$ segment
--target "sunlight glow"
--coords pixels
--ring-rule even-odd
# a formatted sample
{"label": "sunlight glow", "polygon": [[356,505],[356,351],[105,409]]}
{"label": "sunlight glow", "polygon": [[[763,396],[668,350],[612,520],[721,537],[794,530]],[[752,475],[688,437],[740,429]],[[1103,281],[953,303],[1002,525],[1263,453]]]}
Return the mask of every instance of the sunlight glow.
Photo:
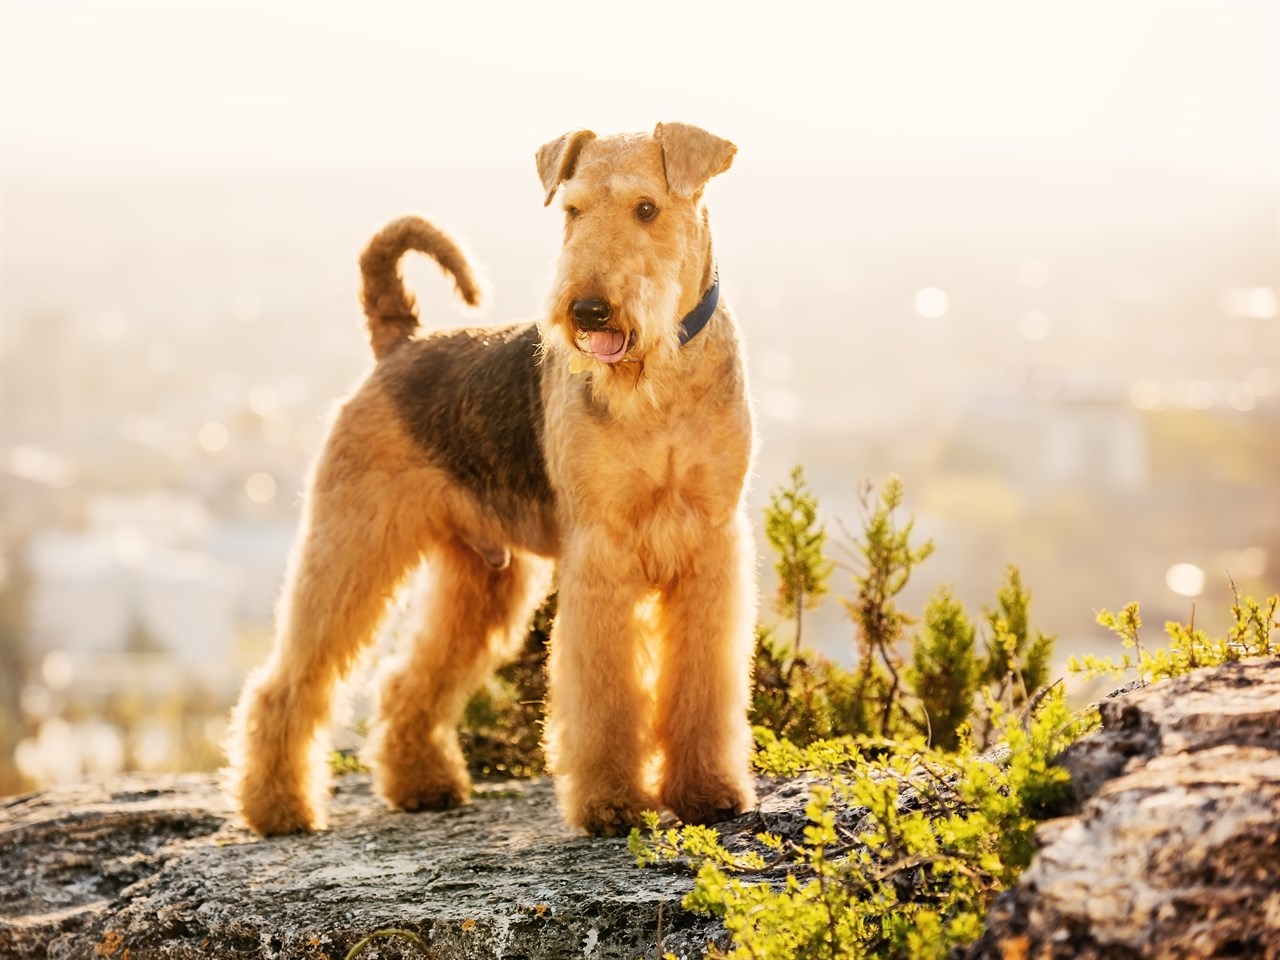
{"label": "sunlight glow", "polygon": [[1189,563],[1179,563],[1170,567],[1166,574],[1166,584],[1171,591],[1181,596],[1190,597],[1196,597],[1202,594],[1205,584],[1205,573],[1200,567]]}
{"label": "sunlight glow", "polygon": [[926,287],[917,291],[914,297],[913,304],[915,311],[922,317],[928,319],[940,319],[948,313],[950,306],[949,296],[943,290],[933,287]]}
{"label": "sunlight glow", "polygon": [[74,665],[68,654],[62,651],[52,651],[44,657],[41,667],[41,677],[49,689],[56,691],[65,690],[69,685],[74,675]]}
{"label": "sunlight glow", "polygon": [[1230,288],[1223,291],[1220,297],[1220,304],[1223,314],[1232,317],[1265,320],[1274,319],[1277,315],[1278,304],[1276,292],[1269,287],[1254,287],[1252,288]]}
{"label": "sunlight glow", "polygon": [[[1158,157],[1221,174],[1269,177],[1276,164],[1274,101],[1274,9],[1272,4],[741,4],[728,17],[718,3],[682,3],[678,19],[681,37],[717,37],[716,57],[689,57],[684,43],[647,48],[645,70],[614,70],[583,84],[579,57],[549,55],[564,48],[564,25],[581,21],[582,9],[564,3],[491,5],[333,2],[320,4],[84,3],[6,4],[3,36],[4,86],[22,97],[6,98],[6,150],[17,144],[34,167],[51,152],[85,169],[186,164],[358,165],[395,159],[412,166],[447,154],[484,163],[519,156],[575,125],[609,130],[650,129],[657,119],[681,119],[731,134],[747,156],[768,160],[809,160],[819,142],[827,156],[946,157],[1034,150],[1043,156],[1148,161]],[[653,15],[634,4],[594,4],[589,20],[595,36],[626,37]],[[432,98],[430,122],[421,113],[423,91],[468,78],[456,96]],[[501,9],[502,30],[493,29],[493,10]],[[548,96],[562,87],[573,97]]]}
{"label": "sunlight glow", "polygon": [[1241,382],[1232,385],[1228,392],[1228,403],[1234,409],[1241,412],[1248,412],[1253,410],[1256,405],[1255,390],[1252,384],[1248,382]]}
{"label": "sunlight glow", "polygon": [[269,473],[259,472],[248,477],[245,484],[246,493],[250,500],[260,504],[269,502],[275,497],[277,490],[277,485],[275,480]]}
{"label": "sunlight glow", "polygon": [[1188,406],[1197,410],[1208,410],[1213,406],[1215,393],[1213,385],[1205,380],[1190,382],[1186,388],[1186,398]]}
{"label": "sunlight glow", "polygon": [[1149,380],[1142,380],[1133,385],[1130,392],[1130,398],[1133,405],[1140,410],[1153,410],[1161,406],[1162,396],[1162,391],[1159,385]]}
{"label": "sunlight glow", "polygon": [[267,417],[277,412],[280,407],[280,401],[276,392],[272,387],[265,385],[259,385],[252,388],[249,392],[247,402],[250,409],[260,417]]}
{"label": "sunlight glow", "polygon": [[228,430],[224,425],[218,422],[211,421],[202,425],[197,434],[197,439],[201,448],[209,452],[218,452],[224,449],[227,445],[229,438]]}

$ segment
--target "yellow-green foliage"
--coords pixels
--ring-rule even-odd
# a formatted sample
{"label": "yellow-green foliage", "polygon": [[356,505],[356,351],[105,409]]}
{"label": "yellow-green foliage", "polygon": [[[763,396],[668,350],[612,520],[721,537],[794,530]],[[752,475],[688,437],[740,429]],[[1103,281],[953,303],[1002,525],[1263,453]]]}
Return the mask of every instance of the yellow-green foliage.
{"label": "yellow-green foliage", "polygon": [[1142,646],[1140,634],[1142,624],[1139,603],[1130,603],[1117,614],[1103,609],[1097,616],[1098,623],[1112,631],[1128,651],[1118,659],[1087,655],[1083,658],[1070,657],[1068,669],[1089,676],[1119,676],[1136,667],[1140,679],[1152,681],[1180,676],[1198,668],[1214,666],[1248,657],[1280,655],[1280,645],[1271,638],[1277,627],[1277,610],[1280,606],[1280,595],[1270,596],[1263,605],[1248,595],[1241,599],[1233,584],[1232,623],[1225,637],[1213,637],[1193,625],[1171,621],[1164,624],[1168,646],[1151,651]]}
{"label": "yellow-green foliage", "polygon": [[912,660],[906,675],[907,683],[919,698],[926,723],[924,731],[933,745],[945,750],[957,750],[960,744],[960,732],[972,712],[975,692],[982,677],[982,666],[975,657],[976,630],[959,601],[944,587],[928,603],[925,609],[922,627],[912,643]]}
{"label": "yellow-green foliage", "polygon": [[329,754],[328,761],[330,770],[335,776],[339,776],[348,774],[365,773],[367,769],[353,752],[342,750],[334,750]]}
{"label": "yellow-green foliage", "polygon": [[952,946],[970,942],[981,933],[987,909],[996,895],[1010,885],[1031,859],[1033,825],[1063,797],[1067,775],[1049,761],[1080,731],[1059,694],[1048,695],[1034,717],[1023,719],[1010,715],[997,719],[1010,755],[1004,764],[978,754],[968,745],[958,754],[928,748],[922,739],[900,742],[891,752],[850,738],[815,743],[804,749],[774,738],[763,743],[757,763],[767,772],[782,776],[813,769],[830,778],[814,785],[806,811],[808,823],[799,842],[766,834],[758,835],[759,850],[727,851],[708,828],[660,829],[656,815],[630,837],[630,848],[640,864],[685,859],[698,871],[694,886],[682,903],[688,909],[720,916],[733,938],[729,952],[710,954],[735,960],[859,960],[863,958],[944,958]]}
{"label": "yellow-green foliage", "polygon": [[1046,682],[1053,637],[1029,628],[1029,596],[1017,568],[1010,566],[997,593],[997,607],[985,612],[982,636],[957,599],[944,587],[927,603],[920,628],[910,631],[917,619],[899,606],[898,599],[915,569],[933,553],[932,542],[912,543],[914,521],[899,522],[896,515],[905,497],[901,480],[890,476],[877,497],[870,485],[863,487],[861,526],[843,546],[850,559],[852,595],[838,599],[853,623],[858,665],[846,669],[801,644],[803,613],[828,591],[827,580],[834,567],[823,554],[826,536],[818,520],[818,504],[797,467],[789,483],[774,492],[764,517],[768,539],[778,553],[779,594],[775,612],[794,621],[794,642],[785,641],[786,627],[758,628],[752,710],[753,725],[801,744],[844,735],[898,739],[924,734],[934,746],[955,750],[965,729],[976,731],[978,741],[988,744],[990,704],[1020,705]]}
{"label": "yellow-green foliage", "polygon": [[769,628],[758,627],[753,679],[751,720],[754,726],[802,744],[863,731],[871,726],[866,710],[858,700],[857,677],[853,672],[809,650],[795,651],[793,647],[779,640]]}
{"label": "yellow-green foliage", "polygon": [[1037,631],[1033,635],[1028,622],[1029,593],[1023,586],[1020,573],[1016,567],[1010,566],[1006,572],[1006,581],[997,592],[997,608],[985,612],[993,639],[988,646],[985,679],[994,684],[1012,683],[1011,693],[1014,704],[1022,703],[1047,682],[1054,637]]}
{"label": "yellow-green foliage", "polygon": [[852,732],[890,737],[904,733],[901,666],[902,660],[896,649],[914,619],[898,607],[896,598],[906,586],[916,565],[928,558],[935,549],[931,539],[916,547],[910,542],[915,520],[910,519],[899,526],[895,513],[902,503],[905,488],[898,477],[890,476],[877,498],[872,498],[873,488],[868,482],[861,494],[863,518],[862,536],[854,539],[853,595],[840,601],[857,628],[858,665],[856,669],[856,728]]}
{"label": "yellow-green foliage", "polygon": [[817,521],[818,501],[807,488],[802,467],[798,465],[792,471],[789,485],[780,487],[771,493],[769,506],[765,512],[765,535],[776,555],[775,567],[778,577],[778,593],[774,606],[782,616],[797,619],[797,644],[803,611],[816,605],[828,590],[828,581],[834,565],[824,556],[825,531]]}

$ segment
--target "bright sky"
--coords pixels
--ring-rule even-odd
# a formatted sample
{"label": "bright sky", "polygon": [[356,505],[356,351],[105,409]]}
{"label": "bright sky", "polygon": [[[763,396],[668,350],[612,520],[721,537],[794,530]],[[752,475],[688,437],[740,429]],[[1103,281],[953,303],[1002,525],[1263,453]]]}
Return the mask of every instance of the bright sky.
{"label": "bright sky", "polygon": [[1280,100],[1280,23],[1275,2],[1137,3],[605,3],[207,3],[5,2],[3,6],[3,147],[7,173],[215,168],[527,163],[536,146],[571,128],[649,129],[657,119],[696,122],[736,141],[755,162],[936,160],[972,156],[1143,161],[1216,175],[1275,181]]}

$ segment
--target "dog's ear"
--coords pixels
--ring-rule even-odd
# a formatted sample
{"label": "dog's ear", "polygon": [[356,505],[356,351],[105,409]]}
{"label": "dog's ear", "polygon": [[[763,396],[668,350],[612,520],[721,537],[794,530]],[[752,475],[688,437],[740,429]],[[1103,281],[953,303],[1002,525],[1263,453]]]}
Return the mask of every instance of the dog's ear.
{"label": "dog's ear", "polygon": [[573,171],[582,148],[597,136],[591,130],[579,130],[567,134],[542,146],[536,153],[536,158],[539,175],[546,191],[545,206],[550,204],[560,183],[572,177]]}
{"label": "dog's ear", "polygon": [[710,178],[726,171],[731,164],[737,149],[733,143],[715,136],[698,127],[680,123],[658,123],[653,136],[662,143],[665,171],[669,190],[676,196],[690,198],[696,195]]}

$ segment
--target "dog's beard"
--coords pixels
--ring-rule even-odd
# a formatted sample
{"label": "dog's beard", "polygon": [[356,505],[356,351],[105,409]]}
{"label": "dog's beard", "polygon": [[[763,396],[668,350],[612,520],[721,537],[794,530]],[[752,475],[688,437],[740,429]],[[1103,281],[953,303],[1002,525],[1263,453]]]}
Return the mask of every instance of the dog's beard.
{"label": "dog's beard", "polygon": [[627,302],[627,310],[637,331],[635,351],[649,364],[659,366],[679,349],[679,327],[681,319],[677,314],[681,292],[677,276],[655,279],[645,275],[635,278],[635,289]]}

